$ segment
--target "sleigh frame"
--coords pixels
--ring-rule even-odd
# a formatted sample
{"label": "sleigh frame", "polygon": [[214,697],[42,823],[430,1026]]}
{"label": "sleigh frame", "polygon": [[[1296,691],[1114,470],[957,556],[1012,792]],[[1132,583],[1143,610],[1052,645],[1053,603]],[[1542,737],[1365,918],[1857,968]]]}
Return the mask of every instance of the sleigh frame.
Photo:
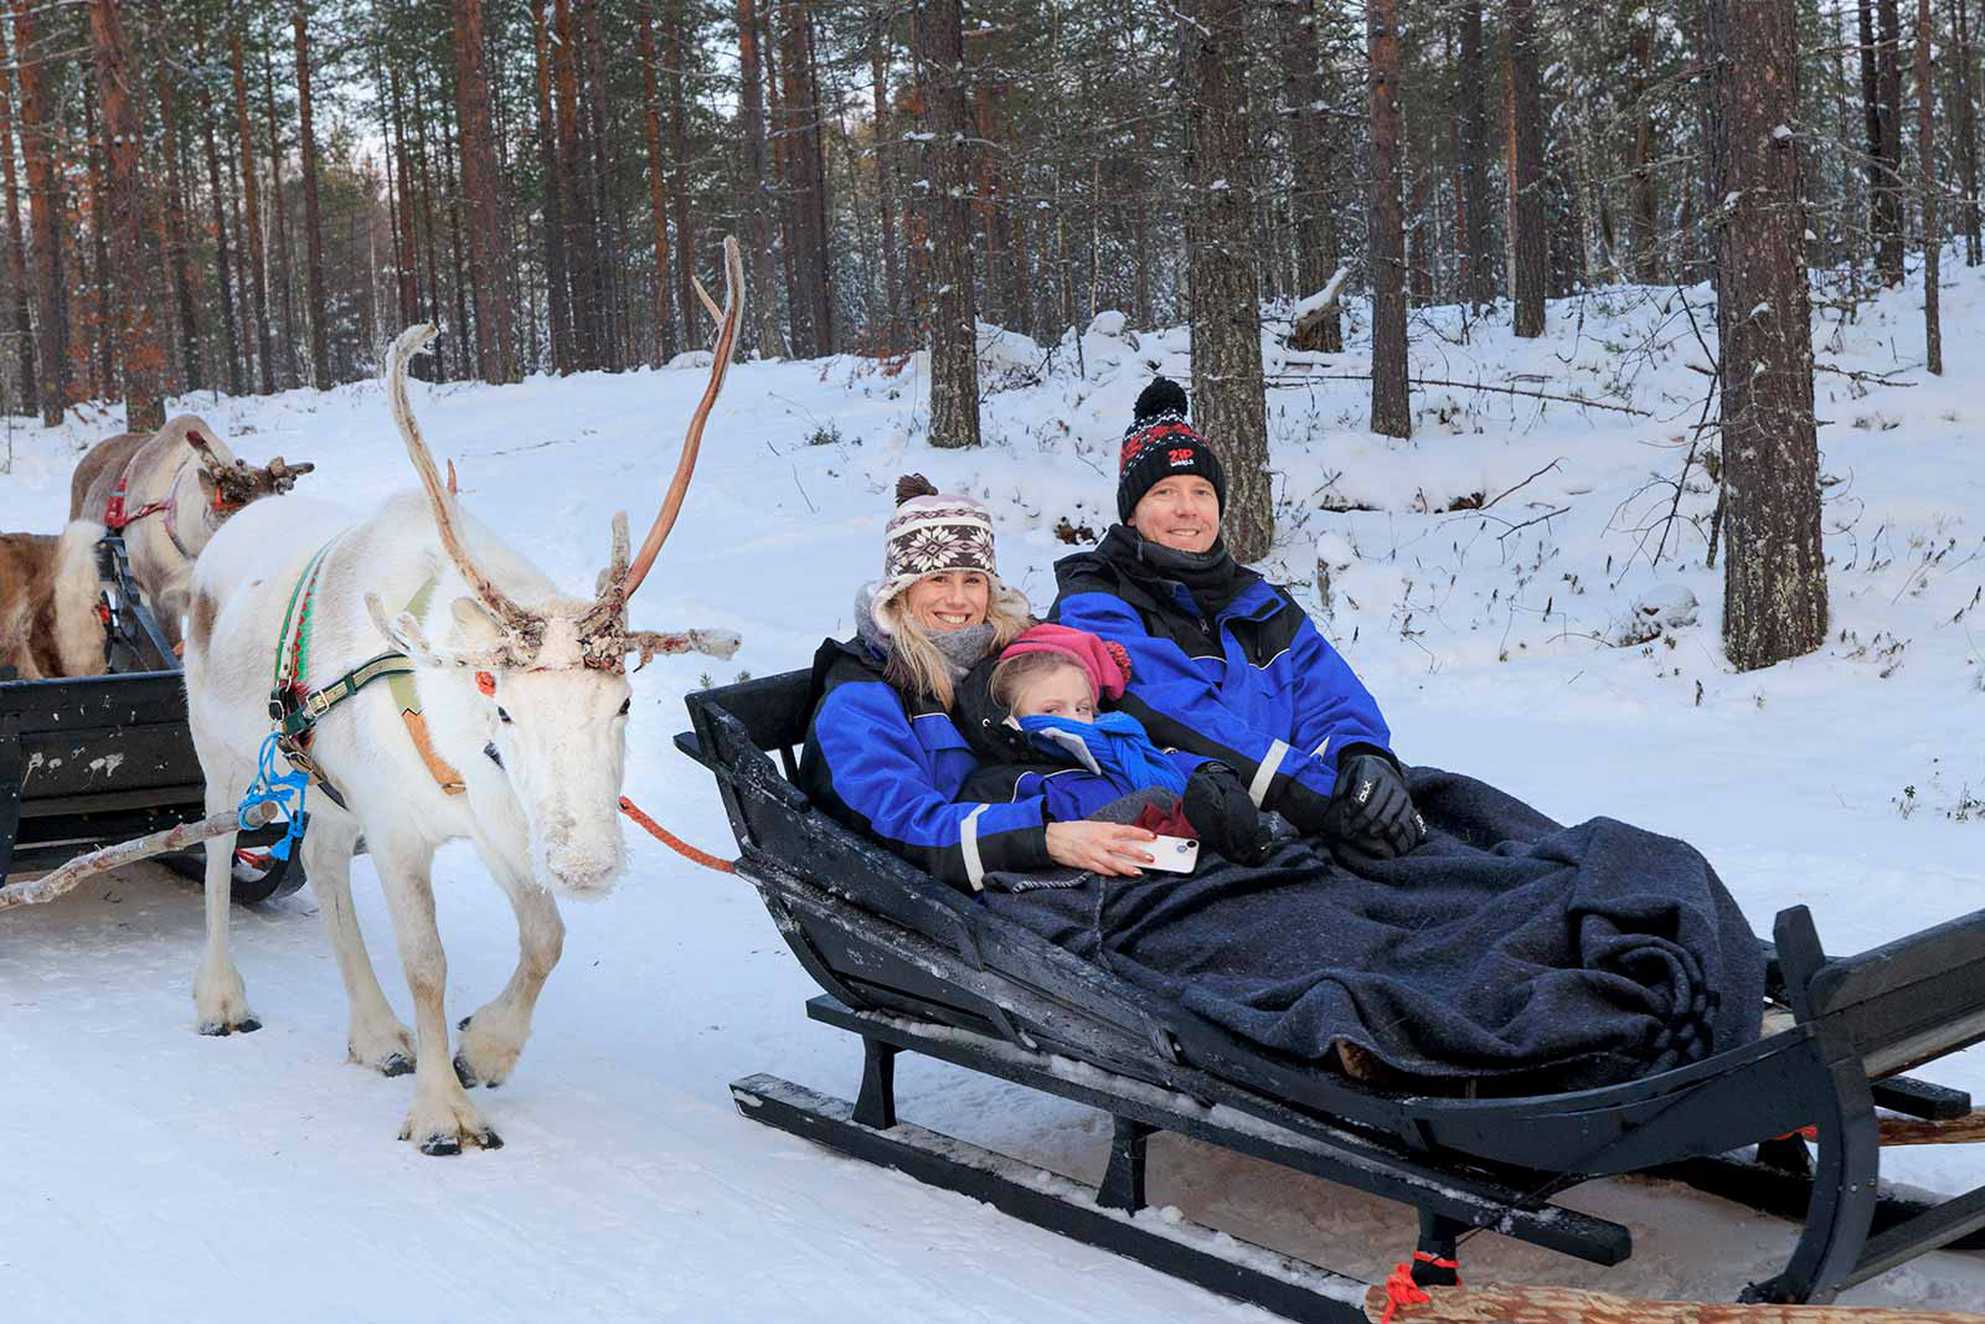
{"label": "sleigh frame", "polygon": [[[1971,1115],[1970,1096],[1901,1074],[1985,1039],[1985,910],[1850,957],[1828,957],[1805,906],[1779,913],[1770,947],[1769,993],[1791,1019],[1758,1041],[1670,1071],[1603,1088],[1519,1097],[1462,1098],[1389,1092],[1256,1046],[1015,926],[817,810],[793,782],[808,717],[809,675],[799,672],[692,693],[678,747],[713,772],[740,847],[736,873],[754,886],[793,953],[824,992],[806,1005],[810,1018],[860,1038],[864,1069],[852,1104],[764,1074],[731,1085],[743,1116],[990,1203],[1017,1217],[1296,1320],[1362,1319],[1365,1283],[1145,1208],[1147,1138],[1169,1131],[1411,1206],[1419,1212],[1419,1251],[1447,1261],[1466,1232],[1484,1228],[1599,1265],[1620,1264],[1633,1252],[1629,1228],[1552,1202],[1580,1182],[1627,1172],[1672,1178],[1803,1225],[1783,1270],[1744,1289],[1744,1301],[1814,1304],[1934,1249],[1985,1246],[1985,1186],[1937,1203],[1902,1197],[1881,1186],[1878,1110],[1944,1124]],[[1114,1122],[1103,1182],[1093,1189],[898,1119],[893,1064],[907,1050],[1103,1110]],[[1452,1272],[1422,1261],[1413,1272],[1422,1283],[1452,1282]]]}

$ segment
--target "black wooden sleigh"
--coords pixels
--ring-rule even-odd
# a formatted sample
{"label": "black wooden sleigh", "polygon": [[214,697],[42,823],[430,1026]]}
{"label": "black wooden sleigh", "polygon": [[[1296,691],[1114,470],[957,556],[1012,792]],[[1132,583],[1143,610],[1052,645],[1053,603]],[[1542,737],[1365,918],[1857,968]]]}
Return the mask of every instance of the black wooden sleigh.
{"label": "black wooden sleigh", "polygon": [[[22,681],[0,672],[0,884],[12,874],[45,872],[91,850],[205,816],[204,780],[188,727],[184,684],[178,662],[131,575],[122,535],[109,533],[98,545],[109,674],[78,678]],[[301,887],[305,876],[299,860],[274,860],[259,849],[282,835],[281,825],[241,835],[231,895],[244,904],[286,895]],[[160,857],[161,862],[192,879],[204,877],[204,848]]]}
{"label": "black wooden sleigh", "polygon": [[[1777,916],[1770,993],[1784,1011],[1759,1042],[1631,1083],[1573,1093],[1475,1099],[1386,1093],[1309,1063],[1279,1058],[1014,926],[813,808],[791,780],[807,720],[808,673],[796,672],[689,695],[693,727],[676,744],[714,773],[741,849],[736,872],[754,885],[796,957],[826,992],[806,1005],[811,1018],[861,1036],[865,1067],[852,1105],[766,1074],[732,1083],[742,1115],[991,1203],[1008,1213],[1298,1320],[1363,1319],[1364,1282],[1144,1210],[1145,1144],[1152,1131],[1172,1131],[1415,1207],[1423,1253],[1451,1260],[1459,1236],[1484,1228],[1604,1266],[1623,1262],[1633,1250],[1628,1227],[1551,1203],[1557,1194],[1588,1179],[1633,1172],[1669,1177],[1804,1224],[1784,1271],[1745,1290],[1746,1301],[1815,1303],[1933,1249],[1985,1246],[1985,1187],[1937,1204],[1903,1198],[1881,1187],[1878,1109],[1937,1122],[1969,1116],[1970,1096],[1898,1074],[1985,1039],[1985,910],[1848,958],[1826,957],[1804,906]],[[1115,1118],[1112,1146],[1102,1185],[1095,1189],[897,1120],[892,1085],[894,1057],[908,1049],[1101,1109]],[[1452,1282],[1451,1271],[1420,1261],[1414,1274],[1422,1283]]]}

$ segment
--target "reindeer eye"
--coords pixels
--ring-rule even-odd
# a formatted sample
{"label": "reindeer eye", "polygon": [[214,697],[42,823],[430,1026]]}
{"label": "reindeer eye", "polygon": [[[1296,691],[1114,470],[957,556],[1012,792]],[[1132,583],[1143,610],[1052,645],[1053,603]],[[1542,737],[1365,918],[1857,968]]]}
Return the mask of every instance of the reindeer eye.
{"label": "reindeer eye", "polygon": [[496,709],[499,720],[505,724],[510,724],[514,721],[504,708],[500,706]]}

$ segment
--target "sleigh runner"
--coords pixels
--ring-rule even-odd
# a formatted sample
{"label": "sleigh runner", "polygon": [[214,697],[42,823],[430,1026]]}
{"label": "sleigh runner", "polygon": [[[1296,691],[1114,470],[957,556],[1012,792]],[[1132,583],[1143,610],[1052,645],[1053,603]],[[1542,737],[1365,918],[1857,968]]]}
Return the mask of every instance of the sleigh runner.
{"label": "sleigh runner", "polygon": [[[753,883],[795,955],[824,991],[807,1013],[862,1039],[864,1072],[852,1105],[763,1074],[732,1084],[742,1115],[991,1203],[1022,1218],[1295,1319],[1362,1319],[1365,1284],[1144,1210],[1145,1141],[1156,1130],[1172,1131],[1415,1207],[1421,1220],[1415,1281],[1450,1282],[1457,1239],[1484,1228],[1600,1265],[1620,1264],[1633,1250],[1629,1228],[1552,1203],[1560,1192],[1589,1179],[1635,1172],[1672,1178],[1804,1224],[1784,1270],[1743,1292],[1749,1302],[1816,1303],[1936,1248],[1985,1245],[1985,1187],[1936,1204],[1899,1197],[1879,1184],[1883,1132],[1902,1134],[1877,1108],[1915,1120],[1912,1140],[1979,1138],[1969,1096],[1900,1074],[1985,1039],[1985,910],[1852,957],[1827,957],[1804,906],[1777,916],[1769,989],[1781,1012],[1759,1041],[1628,1083],[1561,1094],[1467,1099],[1388,1092],[1260,1048],[1009,923],[815,809],[792,781],[809,713],[805,671],[691,694],[692,727],[676,743],[714,773],[741,849],[736,871]],[[1108,1171],[1094,1190],[896,1119],[893,1060],[914,1051],[1107,1111],[1115,1121]]]}

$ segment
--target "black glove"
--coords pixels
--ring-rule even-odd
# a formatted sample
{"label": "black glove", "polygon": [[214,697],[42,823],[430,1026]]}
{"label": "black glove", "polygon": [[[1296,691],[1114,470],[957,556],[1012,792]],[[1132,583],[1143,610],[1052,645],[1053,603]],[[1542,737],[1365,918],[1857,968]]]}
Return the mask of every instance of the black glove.
{"label": "black glove", "polygon": [[1250,866],[1261,864],[1268,857],[1272,845],[1269,825],[1256,808],[1237,774],[1226,765],[1208,762],[1197,767],[1189,777],[1182,799],[1182,810],[1204,843],[1229,861]]}
{"label": "black glove", "polygon": [[1389,859],[1409,852],[1425,838],[1425,822],[1413,805],[1402,775],[1392,762],[1377,753],[1348,752],[1340,763],[1335,789],[1324,815],[1324,835],[1378,858]]}

